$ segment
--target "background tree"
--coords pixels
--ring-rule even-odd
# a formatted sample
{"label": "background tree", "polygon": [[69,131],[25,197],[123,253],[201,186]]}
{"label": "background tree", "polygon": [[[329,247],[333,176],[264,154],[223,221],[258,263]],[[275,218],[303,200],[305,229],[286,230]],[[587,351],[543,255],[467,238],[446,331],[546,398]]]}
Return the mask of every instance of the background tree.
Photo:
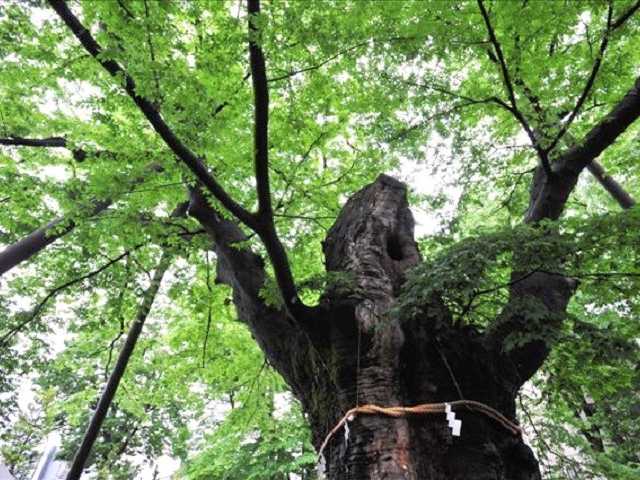
{"label": "background tree", "polygon": [[[1,10],[0,70],[3,195],[0,217],[6,249],[0,255],[3,277],[2,390],[8,392],[6,418],[15,421],[15,382],[28,371],[38,386],[42,432],[65,431],[65,454],[71,456],[97,394],[164,249],[177,250],[90,462],[99,475],[131,476],[136,453],[153,460],[163,451],[188,461],[184,476],[209,479],[230,471],[246,478],[272,478],[307,469],[313,457],[304,434],[287,436],[277,432],[302,432],[302,410],[315,449],[347,411],[357,405],[395,406],[474,399],[527,426],[541,465],[521,438],[490,416],[458,408],[464,434],[453,439],[441,415],[394,418],[383,415],[358,415],[349,425],[349,436],[335,435],[325,451],[329,478],[433,478],[524,479],[547,478],[632,478],[637,475],[637,427],[629,420],[637,409],[638,214],[632,206],[638,187],[637,118],[640,112],[637,2],[440,2],[329,2],[259,3],[115,1],[111,2],[8,3]],[[379,173],[396,171],[414,177],[412,165],[420,166],[441,184],[410,200],[440,221],[438,230],[415,243],[405,184]],[[290,418],[278,419],[274,404],[286,385],[298,401]],[[211,425],[211,409],[221,401],[231,409],[222,425]],[[221,438],[237,447],[234,459],[222,462]],[[256,460],[276,453],[280,460],[273,469]],[[188,199],[188,218],[168,214]],[[16,447],[8,426],[5,453]],[[588,169],[597,181],[578,181]]]}

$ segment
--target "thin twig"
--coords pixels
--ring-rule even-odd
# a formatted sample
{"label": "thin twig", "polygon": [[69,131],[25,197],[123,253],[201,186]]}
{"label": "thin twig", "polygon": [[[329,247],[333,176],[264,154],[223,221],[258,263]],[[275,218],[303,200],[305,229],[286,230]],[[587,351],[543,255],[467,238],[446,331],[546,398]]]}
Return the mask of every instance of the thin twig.
{"label": "thin twig", "polygon": [[205,332],[205,337],[203,342],[202,353],[202,368],[206,367],[205,366],[207,345],[209,336],[212,319],[212,299],[213,293],[210,281],[210,262],[209,255],[208,251],[205,251],[206,265],[206,285],[208,293],[208,303],[207,322]]}
{"label": "thin twig", "polygon": [[40,301],[32,311],[28,318],[12,328],[0,338],[0,346],[6,346],[8,339],[23,329],[27,325],[36,319],[49,300],[50,300],[69,287],[98,275],[121,260],[127,257],[135,250],[141,247],[143,245],[139,245],[130,250],[126,251],[117,257],[111,260],[97,269],[84,275],[68,281],[54,288]]}
{"label": "thin twig", "polygon": [[496,54],[501,73],[509,98],[511,104],[509,109],[524,129],[531,141],[533,146],[537,153],[547,177],[552,177],[552,171],[547,153],[540,145],[534,133],[525,117],[518,108],[517,102],[513,85],[501,46],[496,36],[487,11],[482,0],[477,0],[485,25]]}
{"label": "thin twig", "polygon": [[300,74],[311,71],[316,70],[338,58],[352,51],[367,45],[371,42],[369,40],[358,43],[342,50],[320,62],[316,64],[301,68],[297,70],[293,70],[285,74],[275,77],[270,78],[266,81],[271,82],[275,82],[287,79]]}
{"label": "thin twig", "polygon": [[591,91],[600,68],[607,47],[612,26],[612,19],[613,5],[610,1],[608,10],[606,28],[602,38],[599,50],[595,61],[593,65],[588,79],[576,103],[567,120],[563,124],[558,133],[553,140],[545,149],[546,154],[551,152],[565,134],[578,114]]}

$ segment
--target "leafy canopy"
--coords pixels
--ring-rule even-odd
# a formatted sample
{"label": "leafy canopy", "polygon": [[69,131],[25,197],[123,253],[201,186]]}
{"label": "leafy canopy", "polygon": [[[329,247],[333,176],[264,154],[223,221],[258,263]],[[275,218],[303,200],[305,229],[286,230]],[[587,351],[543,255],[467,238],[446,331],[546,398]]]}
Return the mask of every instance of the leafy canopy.
{"label": "leafy canopy", "polygon": [[[525,255],[537,269],[559,257],[582,284],[570,307],[571,316],[532,391],[521,396],[537,452],[545,467],[545,478],[636,478],[638,427],[631,412],[638,410],[638,213],[611,214],[618,206],[594,180],[585,177],[572,197],[562,226],[519,227],[537,154],[520,123],[493,99],[506,97],[503,81],[476,2],[369,1],[266,2],[259,20],[270,94],[270,169],[276,224],[304,299],[313,303],[326,282],[320,244],[346,198],[381,172],[393,172],[410,182],[426,262],[416,271],[398,308],[411,316],[430,292],[444,293],[459,321],[484,327],[507,292],[512,255]],[[5,1],[0,8],[0,138],[64,138],[65,148],[2,147],[0,154],[0,243],[8,245],[55,218],[63,218],[54,231],[76,226],[39,255],[1,279],[0,335],[25,325],[0,348],[0,400],[1,456],[23,479],[28,477],[34,446],[51,431],[62,432],[64,456],[73,454],[99,391],[165,245],[178,250],[90,462],[100,477],[131,478],[143,459],[152,465],[163,452],[185,462],[180,478],[285,478],[289,472],[309,472],[314,461],[305,423],[295,404],[282,416],[275,406],[287,386],[266,364],[244,325],[237,322],[229,288],[215,284],[215,259],[207,239],[194,219],[169,216],[194,180],[160,140],[120,86],[82,48],[44,2]],[[117,60],[135,80],[139,93],[152,100],[177,135],[199,155],[229,192],[248,209],[256,206],[252,161],[253,105],[247,58],[246,15],[241,1],[80,1],[71,5],[104,49],[102,58]],[[607,25],[609,2],[486,2],[509,69],[521,82],[513,86],[521,110],[543,145],[550,145],[579,97],[600,54],[602,62],[584,104],[561,143],[581,138],[627,91],[638,73],[640,20],[636,14],[609,35],[605,54],[598,53]],[[602,164],[636,197],[640,194],[639,136],[636,124],[599,158]],[[18,408],[18,387],[32,381],[35,394],[31,411]],[[634,1],[615,1],[614,19],[633,8]],[[278,299],[270,279],[263,292],[275,303]],[[245,245],[265,253],[255,235]],[[109,202],[108,208],[94,216],[98,202]]]}

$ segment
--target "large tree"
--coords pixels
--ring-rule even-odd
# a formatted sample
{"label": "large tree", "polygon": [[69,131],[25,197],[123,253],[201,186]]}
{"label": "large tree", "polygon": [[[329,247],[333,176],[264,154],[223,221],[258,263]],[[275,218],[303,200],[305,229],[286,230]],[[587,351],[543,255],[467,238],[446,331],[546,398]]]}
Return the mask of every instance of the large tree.
{"label": "large tree", "polygon": [[[638,238],[633,195],[639,188],[638,154],[640,1],[544,2],[273,2],[53,1],[6,3],[1,9],[0,142],[3,146],[2,237],[2,391],[12,392],[21,373],[30,372],[40,391],[40,427],[24,417],[5,433],[5,456],[15,465],[16,431],[61,430],[77,476],[87,461],[101,476],[132,476],[127,454],[156,456],[166,448],[191,463],[182,473],[191,478],[285,478],[286,471],[304,471],[313,455],[283,439],[299,429],[299,416],[276,429],[278,379],[254,390],[260,355],[246,336],[247,331],[298,402],[316,451],[322,450],[329,479],[538,479],[542,470],[519,425],[526,416],[533,421],[529,436],[548,476],[630,478],[637,474],[637,426],[623,420],[638,409]],[[235,415],[244,428],[219,428],[217,439],[190,430],[212,408],[206,401],[225,397]],[[187,443],[211,444],[230,455],[226,441],[236,446],[237,465],[216,471],[215,452],[194,458]],[[415,207],[428,210],[433,230],[416,241],[408,196]],[[447,402],[462,422],[461,436],[453,436],[443,413]],[[397,176],[417,187],[423,181],[441,184],[413,195]],[[18,418],[6,394],[6,421]],[[278,457],[277,468],[266,468],[270,455]],[[159,312],[145,325],[154,301]],[[82,443],[78,439],[95,409]],[[101,400],[93,401],[104,380]]]}

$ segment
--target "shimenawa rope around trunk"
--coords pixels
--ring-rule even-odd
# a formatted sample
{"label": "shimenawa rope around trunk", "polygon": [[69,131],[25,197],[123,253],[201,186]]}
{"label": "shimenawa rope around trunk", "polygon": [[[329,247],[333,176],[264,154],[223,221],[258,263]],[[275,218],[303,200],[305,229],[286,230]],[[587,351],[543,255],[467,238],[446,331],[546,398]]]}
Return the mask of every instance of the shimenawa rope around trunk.
{"label": "shimenawa rope around trunk", "polygon": [[450,402],[423,404],[410,407],[397,406],[393,407],[382,407],[377,405],[369,404],[356,407],[349,410],[327,435],[318,452],[318,458],[322,457],[325,448],[335,433],[348,422],[353,420],[358,414],[367,415],[384,415],[397,418],[412,415],[420,415],[438,413],[445,413],[446,406],[455,407],[462,407],[474,411],[480,412],[493,419],[513,434],[518,436],[522,436],[522,428],[511,421],[498,411],[480,402],[469,400],[459,400]]}

